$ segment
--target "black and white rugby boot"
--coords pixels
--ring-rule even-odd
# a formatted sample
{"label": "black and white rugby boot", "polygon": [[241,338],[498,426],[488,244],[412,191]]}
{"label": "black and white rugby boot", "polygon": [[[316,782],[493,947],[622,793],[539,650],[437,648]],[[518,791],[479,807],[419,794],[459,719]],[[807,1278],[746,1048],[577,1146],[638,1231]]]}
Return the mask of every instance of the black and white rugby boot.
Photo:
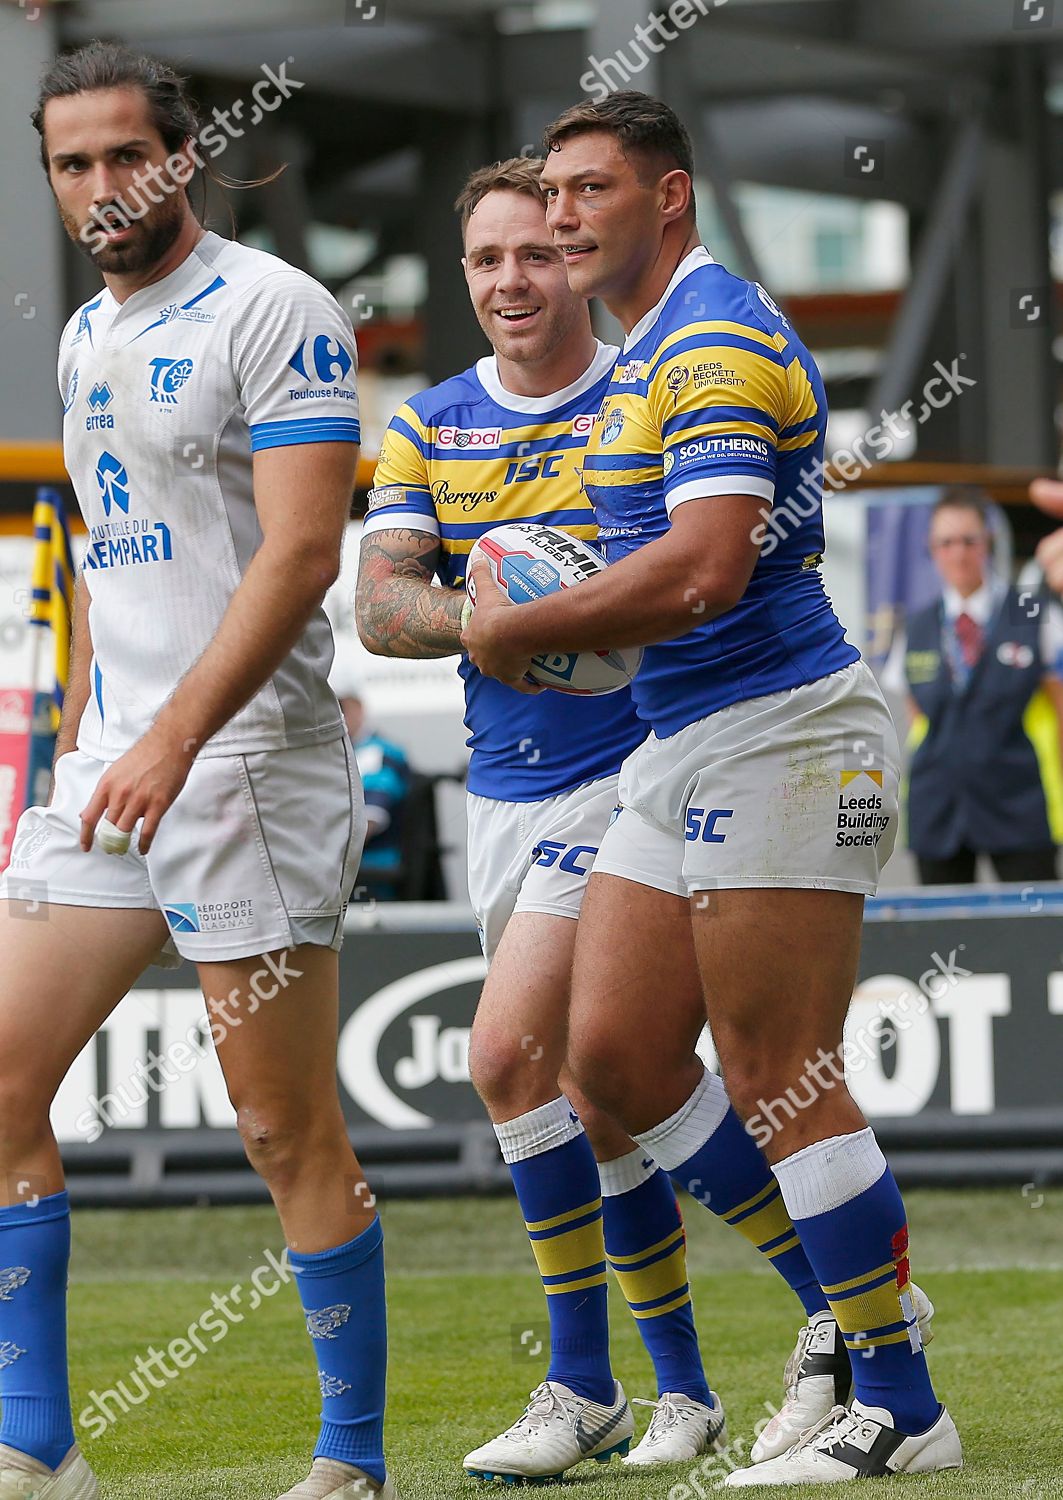
{"label": "black and white rugby boot", "polygon": [[943,1405],[935,1421],[921,1434],[906,1434],[897,1430],[888,1411],[854,1401],[851,1411],[838,1406],[783,1455],[745,1469],[736,1470],[727,1477],[724,1487],[803,1486],[889,1476],[904,1473],[924,1473],[962,1468],[962,1449],[956,1427]]}
{"label": "black and white rugby boot", "polygon": [[[751,1463],[759,1464],[785,1453],[806,1431],[815,1426],[835,1407],[847,1405],[852,1391],[852,1367],[843,1337],[830,1310],[815,1314],[799,1332],[795,1347],[787,1362],[784,1373],[784,1404],[758,1435],[750,1451]],[[913,1283],[911,1289],[918,1327],[924,1347],[933,1338],[932,1321],[935,1309],[927,1295]]]}

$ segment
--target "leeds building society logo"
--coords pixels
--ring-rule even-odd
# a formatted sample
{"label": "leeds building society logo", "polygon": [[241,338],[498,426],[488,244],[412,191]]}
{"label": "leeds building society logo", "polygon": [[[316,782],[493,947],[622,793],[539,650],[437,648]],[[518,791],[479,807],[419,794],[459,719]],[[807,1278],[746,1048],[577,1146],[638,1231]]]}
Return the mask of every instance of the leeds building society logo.
{"label": "leeds building society logo", "polygon": [[287,363],[305,384],[300,387],[289,387],[290,400],[301,400],[324,396],[337,396],[350,400],[356,400],[356,391],[340,388],[352,370],[354,362],[352,356],[340,342],[323,333],[312,340],[304,339]]}
{"label": "leeds building society logo", "polygon": [[[882,793],[884,786],[884,749],[876,737],[870,736],[855,739],[844,748],[840,773],[836,828],[836,847],[877,846],[890,823],[890,815],[885,811]],[[868,790],[864,778],[879,790]]]}
{"label": "leeds building society logo", "polygon": [[178,393],[188,381],[192,374],[194,366],[193,360],[189,358],[178,359],[159,357],[148,362],[151,373],[151,402],[169,406],[177,405]]}

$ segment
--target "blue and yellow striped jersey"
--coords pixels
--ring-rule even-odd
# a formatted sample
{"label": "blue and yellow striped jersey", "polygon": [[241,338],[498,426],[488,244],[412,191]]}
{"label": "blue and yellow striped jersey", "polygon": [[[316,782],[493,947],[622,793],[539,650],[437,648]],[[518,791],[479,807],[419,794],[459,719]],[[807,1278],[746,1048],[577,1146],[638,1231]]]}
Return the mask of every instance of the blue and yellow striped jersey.
{"label": "blue and yellow striped jersey", "polygon": [[[576,383],[547,398],[522,398],[502,388],[494,356],[405,402],[393,419],[383,442],[363,534],[386,529],[412,529],[440,536],[441,554],[437,575],[446,586],[463,586],[469,551],[481,534],[504,522],[536,522],[558,526],[583,539],[594,540],[598,530],[581,474],[587,438],[615,362],[616,348],[600,344],[592,365]],[[463,656],[459,668],[466,687],[466,724],[470,731],[469,790],[478,795],[508,801],[537,801],[614,772],[645,735],[627,690],[599,698],[573,697],[550,691],[530,697],[483,676]]]}
{"label": "blue and yellow striped jersey", "polygon": [[733,276],[700,246],[684,259],[659,303],[642,318],[627,338],[590,438],[584,464],[586,489],[593,501],[607,558],[614,560],[667,533],[672,511],[680,504],[716,495],[748,493],[773,502],[771,523],[747,591],[736,607],[676,639],[647,648],[633,691],[640,715],[662,738],[729,704],[789,689],[833,673],[859,658],[833,612],[818,570],[824,545],[820,480],[827,411],[823,383],[813,358],[762,288]]}

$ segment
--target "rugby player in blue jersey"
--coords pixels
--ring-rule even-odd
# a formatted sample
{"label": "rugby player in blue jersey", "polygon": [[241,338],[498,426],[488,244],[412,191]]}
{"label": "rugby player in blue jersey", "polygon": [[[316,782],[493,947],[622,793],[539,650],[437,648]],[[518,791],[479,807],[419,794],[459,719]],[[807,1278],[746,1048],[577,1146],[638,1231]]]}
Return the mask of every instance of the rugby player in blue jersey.
{"label": "rugby player in blue jersey", "polygon": [[[650,735],[620,771],[620,813],[603,838],[578,927],[567,1066],[586,1095],[611,1112],[675,1179],[699,1186],[729,1172],[750,1205],[779,1192],[822,1291],[793,1357],[795,1374],[814,1360],[837,1377],[838,1331],[851,1356],[854,1398],[797,1432],[793,1399],[754,1449],[755,1467],[732,1472],[728,1485],[817,1483],[956,1467],[963,1461],[956,1428],[930,1385],[920,1328],[928,1309],[911,1288],[905,1209],[883,1155],[843,1080],[842,1028],[857,974],[863,903],[894,843],[899,759],[893,725],[873,678],[836,620],[818,571],[824,541],[819,486],[826,419],[825,393],[813,359],[767,294],[715,263],[697,236],[690,137],[670,107],[634,91],[570,109],[548,131],[543,183],[550,227],[576,292],[601,297],[626,331],[625,346],[589,442],[584,469],[611,568],[571,590],[516,608],[478,571],[477,606],[463,641],[482,672],[514,684],[538,651],[648,647],[633,693]],[[694,1064],[670,1072],[654,1067],[646,1040],[685,1024],[669,1014],[684,977],[672,965],[692,930],[725,1086]],[[774,1173],[764,1185],[744,1147],[759,1142]]]}
{"label": "rugby player in blue jersey", "polygon": [[[609,1365],[605,1261],[611,1257],[655,1365],[661,1397],[646,1436],[627,1461],[653,1463],[695,1456],[721,1440],[724,1414],[706,1386],[690,1304],[682,1223],[670,1180],[620,1128],[560,1086],[573,941],[587,875],[616,800],[616,770],[644,735],[626,691],[597,701],[555,694],[525,695],[486,679],[462,661],[472,753],[469,774],[469,888],[490,970],[472,1030],[470,1066],[510,1168],[548,1296],[551,1332],[550,1370],[516,1425],[465,1458],[466,1471],[487,1477],[556,1478],[579,1461],[627,1451],[633,1432],[632,1410]],[[585,304],[568,287],[561,255],[551,243],[537,180],[542,163],[518,157],[474,173],[460,199],[467,282],[475,311],[494,351],[471,369],[412,398],[396,414],[385,438],[365,522],[356,610],[362,641],[379,654],[413,657],[458,655],[466,558],[477,537],[502,521],[550,521],[588,538],[597,528],[580,479],[585,438],[612,372],[616,350],[595,340]],[[689,1046],[700,1028],[700,998],[692,986]]]}
{"label": "rugby player in blue jersey", "polygon": [[[578,1436],[592,1397],[613,1417],[602,1269],[611,1262],[656,1366],[659,1398],[647,1432],[628,1462],[673,1462],[722,1441],[722,1411],[706,1384],[691,1322],[680,1218],[663,1172],[619,1127],[573,1088],[560,1088],[575,928],[591,863],[616,803],[616,769],[643,735],[624,693],[590,701],[549,692],[530,697],[488,680],[463,660],[472,753],[469,777],[470,890],[491,967],[472,1033],[471,1070],[511,1167],[548,1294],[554,1348],[548,1379],[516,1426],[465,1460],[472,1472],[548,1477],[586,1456]],[[363,544],[357,610],[363,641],[380,654],[417,657],[458,653],[465,559],[478,535],[503,520],[540,520],[592,537],[597,529],[580,480],[586,435],[612,373],[614,351],[596,345],[584,302],[571,291],[546,226],[537,164],[519,158],[475,173],[461,198],[466,274],[474,307],[495,355],[405,404],[390,425],[371,497]],[[695,1189],[698,1199],[739,1231],[793,1287],[811,1315],[826,1306],[766,1163],[744,1134]],[[672,1028],[648,1030],[648,1064],[664,1075],[700,1067],[693,1051],[705,1014],[689,925],[678,924],[668,958]],[[837,1360],[822,1329],[805,1362],[795,1365],[781,1431],[799,1431],[833,1406]]]}

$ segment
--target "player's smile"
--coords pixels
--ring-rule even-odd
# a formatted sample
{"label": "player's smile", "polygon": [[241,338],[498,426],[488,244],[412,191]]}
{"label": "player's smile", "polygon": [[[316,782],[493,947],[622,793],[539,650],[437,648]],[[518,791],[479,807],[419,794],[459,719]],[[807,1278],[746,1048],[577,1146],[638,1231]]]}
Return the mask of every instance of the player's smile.
{"label": "player's smile", "polygon": [[562,243],[560,247],[566,265],[572,265],[584,260],[598,249],[598,245],[590,244],[579,245],[574,243],[570,244]]}
{"label": "player's smile", "polygon": [[531,324],[542,310],[541,305],[525,305],[517,307],[495,308],[496,314],[508,328],[525,327]]}

